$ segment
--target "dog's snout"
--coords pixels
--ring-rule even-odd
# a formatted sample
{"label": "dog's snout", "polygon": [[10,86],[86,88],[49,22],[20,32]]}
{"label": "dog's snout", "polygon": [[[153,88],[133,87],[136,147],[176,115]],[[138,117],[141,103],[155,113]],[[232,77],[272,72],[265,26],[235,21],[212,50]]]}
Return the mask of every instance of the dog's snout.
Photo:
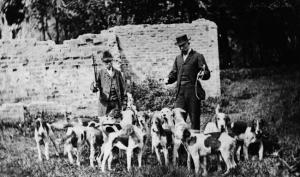
{"label": "dog's snout", "polygon": [[225,132],[225,126],[223,124],[221,127],[221,132]]}

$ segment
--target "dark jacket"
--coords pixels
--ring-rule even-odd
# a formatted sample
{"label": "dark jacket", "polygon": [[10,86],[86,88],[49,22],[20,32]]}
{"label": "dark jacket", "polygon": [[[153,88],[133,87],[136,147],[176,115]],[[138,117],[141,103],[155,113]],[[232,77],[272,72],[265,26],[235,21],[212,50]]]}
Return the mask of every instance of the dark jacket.
{"label": "dark jacket", "polygon": [[112,78],[109,74],[106,69],[102,69],[98,72],[97,77],[96,85],[97,85],[99,92],[100,90],[99,99],[99,105],[98,116],[104,116],[106,113],[107,105],[111,88],[111,85],[112,79],[116,79],[116,86],[117,86],[116,90],[118,98],[119,104],[122,105],[125,101],[126,103],[126,89],[125,85],[121,72],[117,70],[114,68],[112,68],[113,71]]}
{"label": "dark jacket", "polygon": [[[208,80],[210,77],[210,72],[203,55],[193,50],[191,50],[188,56],[184,62],[183,57],[182,55],[178,55],[175,60],[172,70],[169,75],[169,76],[168,84],[171,84],[177,81],[177,89],[176,96],[177,98],[180,88],[180,86],[182,71],[181,69],[182,65],[187,65],[185,66],[188,70],[188,76],[192,83],[195,83],[198,72],[202,70],[203,69],[203,65],[205,65],[205,69],[204,74],[202,80]],[[205,92],[202,87],[200,82],[197,82],[197,85],[194,86],[197,87],[197,94],[200,100],[201,100],[205,99]]]}

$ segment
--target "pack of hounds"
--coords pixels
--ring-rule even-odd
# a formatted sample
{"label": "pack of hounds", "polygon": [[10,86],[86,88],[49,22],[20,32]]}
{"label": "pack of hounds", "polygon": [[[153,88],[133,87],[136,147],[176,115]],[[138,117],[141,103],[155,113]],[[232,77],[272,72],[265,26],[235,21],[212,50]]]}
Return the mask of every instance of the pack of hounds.
{"label": "pack of hounds", "polygon": [[[63,145],[63,153],[67,156],[70,163],[74,163],[73,155],[76,154],[76,164],[80,167],[82,151],[85,146],[89,146],[89,158],[91,167],[95,167],[96,162],[103,172],[106,172],[106,163],[108,170],[112,170],[112,161],[116,153],[115,148],[119,149],[119,152],[125,151],[127,162],[127,170],[130,171],[132,166],[133,153],[137,153],[138,167],[142,167],[142,157],[145,150],[146,142],[151,140],[151,148],[157,159],[160,165],[169,165],[169,159],[172,159],[172,165],[178,165],[179,156],[181,155],[179,149],[182,145],[187,154],[187,168],[191,171],[191,159],[194,164],[194,172],[205,176],[208,174],[207,165],[207,161],[210,156],[214,156],[217,159],[218,169],[227,174],[236,167],[237,162],[241,160],[241,155],[245,160],[249,159],[248,149],[253,143],[258,145],[257,151],[258,159],[262,161],[264,152],[264,144],[261,140],[263,121],[254,119],[252,123],[240,121],[232,122],[226,113],[219,112],[219,104],[215,109],[215,114],[201,132],[192,130],[186,121],[187,115],[183,109],[177,108],[172,109],[168,108],[153,112],[147,111],[137,111],[132,95],[128,93],[128,98],[127,108],[121,112],[122,114],[121,118],[117,119],[108,115],[103,117],[99,117],[99,121],[92,121],[73,117],[71,112],[66,112],[65,119],[50,124],[43,120],[43,114],[38,114],[35,121],[35,131],[34,136],[37,146],[38,160],[42,161],[41,145],[45,145],[45,156],[48,161],[49,157],[49,144],[53,143],[56,155],[59,155],[59,145]],[[65,129],[66,133],[60,138],[55,138],[54,133],[54,129]],[[221,163],[225,164],[222,169]],[[161,152],[163,155],[163,160],[161,157]],[[101,152],[96,153],[97,149]]]}

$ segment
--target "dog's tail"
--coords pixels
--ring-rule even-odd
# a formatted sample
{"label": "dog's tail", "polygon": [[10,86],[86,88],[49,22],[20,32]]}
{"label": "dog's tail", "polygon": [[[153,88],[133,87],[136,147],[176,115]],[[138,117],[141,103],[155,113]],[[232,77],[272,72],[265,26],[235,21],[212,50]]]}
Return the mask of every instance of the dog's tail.
{"label": "dog's tail", "polygon": [[218,114],[219,114],[220,105],[218,103],[215,109],[215,113]]}

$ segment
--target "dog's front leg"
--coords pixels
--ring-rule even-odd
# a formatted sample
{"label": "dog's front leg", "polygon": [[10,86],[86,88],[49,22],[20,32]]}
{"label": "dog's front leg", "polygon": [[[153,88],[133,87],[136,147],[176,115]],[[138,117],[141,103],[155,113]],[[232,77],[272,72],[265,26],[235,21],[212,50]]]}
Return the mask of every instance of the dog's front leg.
{"label": "dog's front leg", "polygon": [[81,153],[82,151],[83,144],[79,144],[81,145],[78,145],[77,156],[76,162],[77,166],[80,166]]}
{"label": "dog's front leg", "polygon": [[95,150],[94,143],[92,144],[91,142],[90,147],[90,166],[93,167],[94,167],[95,154]]}
{"label": "dog's front leg", "polygon": [[187,167],[190,172],[191,169],[191,157],[190,153],[187,153]]}
{"label": "dog's front leg", "polygon": [[240,155],[241,151],[241,147],[240,144],[237,148],[236,153],[237,160],[239,163],[241,156]]}
{"label": "dog's front leg", "polygon": [[40,144],[38,140],[36,140],[38,153],[38,160],[41,161],[42,161],[42,157]]}
{"label": "dog's front leg", "polygon": [[131,164],[132,152],[134,150],[130,149],[127,149],[126,153],[127,155],[127,169],[129,172],[131,168]]}
{"label": "dog's front leg", "polygon": [[[202,175],[205,176],[207,176],[207,156],[203,156],[203,164],[202,162],[201,167],[203,171]],[[195,167],[196,169],[196,164],[194,160]],[[199,159],[198,162],[199,164]]]}
{"label": "dog's front leg", "polygon": [[175,141],[174,143],[173,152],[173,160],[172,160],[174,167],[176,164],[176,160],[178,157],[178,150],[180,146],[180,143],[179,143]]}
{"label": "dog's front leg", "polygon": [[157,157],[157,159],[160,165],[162,165],[161,157],[160,156],[159,150],[156,146],[155,148],[155,152]]}
{"label": "dog's front leg", "polygon": [[247,160],[249,159],[248,152],[248,147],[247,144],[246,146],[244,142],[243,149],[244,159]]}
{"label": "dog's front leg", "polygon": [[169,162],[168,155],[168,151],[167,147],[164,147],[163,150],[165,162],[165,166],[168,166]]}
{"label": "dog's front leg", "polygon": [[98,166],[101,168],[101,165],[104,154],[105,153],[107,148],[107,144],[103,143],[105,144],[102,144],[101,149],[100,147],[101,151],[100,154],[97,159]]}
{"label": "dog's front leg", "polygon": [[108,158],[108,169],[111,170],[112,170],[111,164],[112,164],[113,157],[113,153],[111,151]]}
{"label": "dog's front leg", "polygon": [[143,149],[140,149],[138,155],[138,165],[140,169],[142,165],[142,159]]}
{"label": "dog's front leg", "polygon": [[154,142],[155,141],[153,137],[151,140],[151,151],[153,155],[155,149]]}
{"label": "dog's front leg", "polygon": [[100,154],[97,158],[98,167],[102,168],[101,167],[101,159],[103,158],[104,152],[104,145],[105,147],[104,143],[101,148],[101,150]]}
{"label": "dog's front leg", "polygon": [[45,141],[45,152],[46,160],[49,160],[49,141]]}
{"label": "dog's front leg", "polygon": [[263,153],[264,149],[263,142],[260,142],[260,147],[258,155],[259,155],[259,160],[262,160],[263,158]]}
{"label": "dog's front leg", "polygon": [[199,162],[199,157],[198,153],[193,153],[189,155],[192,157],[194,164],[195,170],[195,174],[198,175],[199,174],[199,170],[200,164],[199,165],[200,160]]}
{"label": "dog's front leg", "polygon": [[222,171],[221,162],[222,162],[222,158],[220,154],[221,153],[217,153],[217,169],[218,171]]}
{"label": "dog's front leg", "polygon": [[70,163],[73,164],[74,162],[73,155],[72,154],[72,150],[73,148],[71,144],[65,144],[64,147],[64,152],[66,156],[67,154]]}
{"label": "dog's front leg", "polygon": [[105,165],[106,161],[109,156],[111,152],[111,149],[105,149],[104,154],[103,152],[103,157],[101,165],[101,168],[102,172],[105,172]]}
{"label": "dog's front leg", "polygon": [[224,174],[227,174],[230,170],[232,167],[230,156],[230,154],[226,151],[222,150],[220,151],[222,158],[223,156],[223,159],[226,165],[226,172],[225,170]]}

